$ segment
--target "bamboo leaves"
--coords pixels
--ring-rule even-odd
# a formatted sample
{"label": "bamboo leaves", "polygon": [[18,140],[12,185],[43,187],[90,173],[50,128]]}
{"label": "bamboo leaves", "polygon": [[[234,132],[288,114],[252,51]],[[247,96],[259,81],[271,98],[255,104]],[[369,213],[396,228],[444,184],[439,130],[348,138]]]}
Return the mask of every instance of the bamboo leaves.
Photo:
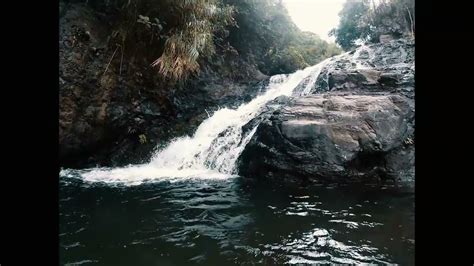
{"label": "bamboo leaves", "polygon": [[235,23],[232,17],[233,11],[232,7],[220,6],[219,0],[170,0],[170,5],[174,5],[180,19],[179,24],[176,31],[166,40],[164,50],[161,56],[151,64],[156,67],[163,76],[174,80],[185,79],[189,74],[197,72],[199,68],[198,60],[200,56],[207,56],[211,55],[215,52],[213,36],[216,31],[223,30],[227,25]]}

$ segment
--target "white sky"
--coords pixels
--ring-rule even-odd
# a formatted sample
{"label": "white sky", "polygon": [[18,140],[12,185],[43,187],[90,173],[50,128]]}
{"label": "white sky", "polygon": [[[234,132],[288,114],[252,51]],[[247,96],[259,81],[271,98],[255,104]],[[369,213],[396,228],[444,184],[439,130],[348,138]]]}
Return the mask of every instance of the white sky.
{"label": "white sky", "polygon": [[283,0],[283,2],[287,8],[292,19],[301,30],[313,32],[317,34],[323,39],[327,41],[334,42],[334,37],[329,37],[328,32],[333,28],[337,27],[339,20],[338,14],[346,0]]}

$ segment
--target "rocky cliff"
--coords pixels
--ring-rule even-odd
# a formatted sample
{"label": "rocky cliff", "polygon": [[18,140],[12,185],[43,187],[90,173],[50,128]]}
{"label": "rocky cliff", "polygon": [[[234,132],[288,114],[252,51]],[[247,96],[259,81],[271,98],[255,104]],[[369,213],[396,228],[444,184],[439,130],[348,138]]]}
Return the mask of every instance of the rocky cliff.
{"label": "rocky cliff", "polygon": [[167,143],[173,138],[193,133],[196,127],[215,110],[223,106],[231,107],[250,100],[265,86],[270,75],[277,73],[288,73],[338,53],[338,48],[323,41],[313,34],[303,33],[294,25],[282,4],[277,1],[225,0],[215,2],[225,5],[232,5],[235,9],[234,17],[236,24],[214,33],[213,41],[215,53],[198,57],[199,72],[193,73],[185,80],[172,81],[161,75],[157,69],[150,64],[162,55],[167,41],[179,28],[179,14],[173,11],[176,6],[175,1],[125,0],[60,0],[59,39],[59,125],[59,157],[61,167],[78,168],[97,166],[118,166],[145,162],[150,158],[155,148]]}
{"label": "rocky cliff", "polygon": [[281,97],[268,104],[265,111],[248,124],[248,128],[260,123],[257,130],[239,159],[239,174],[249,176],[316,181],[390,181],[414,187],[414,142],[415,120],[414,97],[414,42],[402,39],[382,44],[364,46],[345,54],[333,58],[326,63],[313,85],[309,83],[311,77],[301,83],[292,97]]}
{"label": "rocky cliff", "polygon": [[143,37],[137,36],[126,48],[113,42],[114,24],[118,21],[113,15],[93,8],[85,4],[60,2],[59,60],[59,94],[60,100],[59,154],[61,166],[69,167],[112,166],[143,162],[151,156],[154,148],[178,136],[191,133],[208,114],[221,105],[233,106],[250,99],[261,89],[260,83],[267,78],[252,64],[233,50],[219,47],[215,57],[200,62],[204,67],[200,73],[192,77],[185,83],[173,83],[160,79],[156,69],[149,66],[159,55],[159,44],[150,45]]}

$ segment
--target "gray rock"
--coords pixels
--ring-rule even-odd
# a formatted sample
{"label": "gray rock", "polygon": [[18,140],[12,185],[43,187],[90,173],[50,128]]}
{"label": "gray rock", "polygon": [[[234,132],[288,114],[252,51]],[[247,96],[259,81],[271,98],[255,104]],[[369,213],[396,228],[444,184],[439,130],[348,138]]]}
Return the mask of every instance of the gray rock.
{"label": "gray rock", "polygon": [[[414,45],[411,40],[399,39],[386,43],[364,46],[346,54],[334,58],[324,66],[309,94],[323,93],[329,91],[350,91],[364,94],[362,93],[377,91],[393,91],[402,86],[409,87],[414,87]],[[414,99],[414,92],[405,92],[404,95]],[[296,92],[301,91],[297,89]]]}
{"label": "gray rock", "polygon": [[406,144],[406,140],[413,137],[414,129],[413,125],[414,111],[409,99],[403,96],[393,95],[341,95],[331,93],[323,95],[313,95],[295,98],[282,105],[278,112],[269,110],[262,114],[263,118],[254,136],[240,158],[239,173],[243,175],[260,176],[275,176],[302,179],[331,180],[371,180],[390,179],[398,181],[413,181],[412,163],[414,156],[413,144]]}
{"label": "gray rock", "polygon": [[[185,82],[175,84],[161,79],[155,68],[151,68],[150,64],[159,54],[160,41],[150,42],[149,34],[133,34],[124,45],[123,53],[116,45],[118,41],[113,37],[122,22],[115,11],[105,12],[90,5],[60,1],[59,38],[59,162],[62,167],[73,168],[83,168],[99,166],[120,166],[148,161],[157,145],[166,143],[178,136],[190,135],[207,116],[207,112],[212,112],[222,106],[234,107],[253,98],[263,90],[268,82],[268,77],[264,75],[256,68],[256,64],[239,55],[230,55],[217,46],[215,61],[204,59],[199,63],[202,68],[200,74],[193,75]],[[147,143],[140,141],[140,135],[146,136]]]}
{"label": "gray rock", "polygon": [[392,35],[388,34],[383,34],[379,36],[379,42],[382,43],[387,43],[393,40],[394,39]]}
{"label": "gray rock", "polygon": [[309,84],[311,77],[306,78],[295,90],[293,96],[275,100],[268,103],[263,113],[244,126],[244,131],[259,125],[257,130],[239,159],[239,174],[246,176],[281,179],[340,182],[351,181],[390,181],[405,185],[412,190],[414,186],[414,87],[414,44],[408,40],[400,39],[385,43],[362,47],[355,51],[331,59],[322,69],[308,96],[302,95],[302,89]]}

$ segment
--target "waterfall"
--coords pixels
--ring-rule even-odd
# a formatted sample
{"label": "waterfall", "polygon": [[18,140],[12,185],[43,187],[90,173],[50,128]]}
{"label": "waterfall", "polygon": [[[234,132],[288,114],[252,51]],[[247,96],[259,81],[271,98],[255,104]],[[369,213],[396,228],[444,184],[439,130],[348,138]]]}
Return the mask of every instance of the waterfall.
{"label": "waterfall", "polygon": [[333,57],[326,59],[313,67],[312,72],[309,78],[308,82],[303,89],[300,94],[300,95],[304,96],[309,94],[310,93],[320,74],[323,68],[327,63],[333,59]]}
{"label": "waterfall", "polygon": [[[236,168],[236,162],[239,156],[257,129],[258,125],[247,132],[243,132],[242,127],[259,114],[266,103],[282,95],[290,96],[294,90],[305,78],[311,80],[304,88],[309,88],[314,85],[324,63],[329,60],[326,60],[318,64],[288,75],[276,75],[271,77],[265,92],[247,103],[243,104],[236,109],[223,108],[215,112],[208,118],[202,122],[192,136],[186,136],[175,139],[169,145],[155,153],[149,163],[118,168],[101,168],[89,169],[73,172],[80,175],[84,180],[94,182],[105,182],[133,184],[139,184],[143,182],[157,179],[180,180],[184,178],[211,178],[215,179],[226,178],[237,175]],[[72,170],[63,170],[61,174],[65,176],[73,176]]]}

